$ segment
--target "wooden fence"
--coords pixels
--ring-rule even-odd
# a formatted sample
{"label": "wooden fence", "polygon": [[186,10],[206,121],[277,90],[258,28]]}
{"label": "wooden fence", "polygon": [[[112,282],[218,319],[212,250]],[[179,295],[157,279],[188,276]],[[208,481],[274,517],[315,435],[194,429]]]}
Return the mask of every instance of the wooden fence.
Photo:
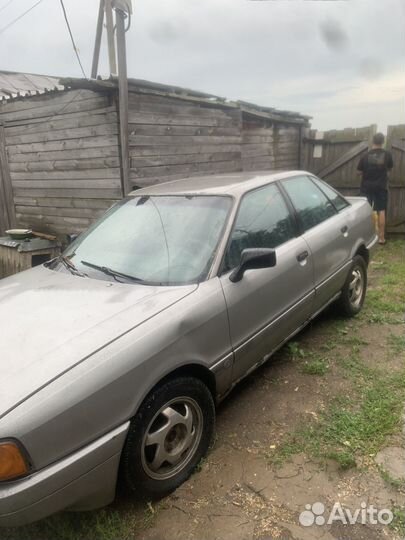
{"label": "wooden fence", "polygon": [[[322,178],[344,194],[349,195],[359,195],[360,178],[356,171],[360,159],[368,150],[371,145],[373,136],[377,130],[377,126],[372,125],[367,127],[355,129],[334,130],[326,132],[322,132],[315,130],[305,129],[303,143],[303,154],[302,168],[311,172]],[[392,151],[395,165],[390,177],[389,189],[390,193],[387,217],[388,232],[405,232],[405,179],[405,125],[388,127],[387,149]]]}
{"label": "wooden fence", "polygon": [[405,124],[388,127],[387,148],[392,152],[394,163],[394,167],[390,179],[389,217],[390,217],[391,228],[393,232],[405,232]]}

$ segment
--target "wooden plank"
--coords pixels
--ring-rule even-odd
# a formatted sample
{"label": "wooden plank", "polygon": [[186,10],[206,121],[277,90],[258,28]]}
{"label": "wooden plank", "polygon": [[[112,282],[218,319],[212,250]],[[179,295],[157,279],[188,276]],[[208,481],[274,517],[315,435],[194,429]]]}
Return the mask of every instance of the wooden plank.
{"label": "wooden plank", "polygon": [[131,170],[131,178],[133,179],[140,178],[166,176],[174,174],[183,174],[186,176],[192,173],[199,172],[202,174],[206,172],[225,172],[232,171],[232,172],[241,170],[241,165],[239,161],[223,161],[225,162],[205,163],[199,163],[179,165],[155,167],[136,168]]}
{"label": "wooden plank", "polygon": [[98,180],[90,179],[67,180],[61,179],[63,180],[13,180],[13,188],[15,189],[19,188],[36,189],[72,189],[83,190],[92,189],[96,191],[100,189],[119,188],[121,184],[120,179],[102,179]]}
{"label": "wooden plank", "polygon": [[113,204],[110,200],[100,199],[89,199],[45,197],[32,197],[16,196],[14,199],[16,206],[33,207],[39,207],[44,208],[48,207],[55,208],[70,208],[83,209],[88,208],[106,210]]}
{"label": "wooden plank", "polygon": [[10,172],[30,172],[45,171],[49,172],[56,171],[87,170],[95,170],[99,169],[103,170],[113,168],[119,168],[120,164],[120,160],[117,156],[112,158],[85,159],[77,160],[72,159],[70,160],[34,161],[32,160],[25,162],[10,163]]}
{"label": "wooden plank", "polygon": [[87,112],[109,106],[109,102],[108,98],[102,97],[80,101],[73,100],[65,105],[61,106],[60,101],[44,107],[31,109],[29,112],[25,110],[14,112],[4,112],[0,114],[0,121],[3,122],[39,118],[47,119],[55,115],[61,116],[60,115],[76,112]]}
{"label": "wooden plank", "polygon": [[222,118],[213,116],[204,117],[183,115],[159,115],[155,113],[137,113],[139,114],[130,113],[129,118],[129,123],[131,126],[142,125],[149,125],[156,126],[160,125],[167,126],[185,126],[208,127],[240,128],[234,120],[234,119],[227,117]]}
{"label": "wooden plank", "polygon": [[35,152],[19,153],[11,152],[9,147],[8,152],[10,168],[12,164],[32,162],[53,161],[68,161],[72,160],[74,161],[86,159],[104,158],[108,159],[112,157],[119,157],[119,146],[108,146],[110,147],[91,148],[71,150],[65,150],[46,152]]}
{"label": "wooden plank", "polygon": [[88,189],[90,188],[82,189],[67,189],[63,188],[55,189],[39,189],[27,188],[14,188],[14,195],[17,197],[60,198],[105,199],[113,200],[121,198],[121,189],[116,188],[114,189]]}
{"label": "wooden plank", "polygon": [[242,164],[244,168],[249,167],[258,170],[263,167],[272,166],[280,163],[288,165],[289,163],[294,168],[298,168],[299,163],[298,162],[298,157],[299,156],[295,155],[288,156],[265,158],[242,160]]}
{"label": "wooden plank", "polygon": [[16,205],[16,209],[17,215],[34,215],[43,216],[46,218],[53,216],[85,218],[89,218],[94,220],[101,216],[105,211],[104,209],[84,208],[69,208],[37,207]]}
{"label": "wooden plank", "polygon": [[72,112],[59,115],[57,114],[42,117],[25,119],[21,119],[13,121],[7,121],[5,127],[7,133],[8,128],[19,127],[33,127],[35,124],[38,128],[40,124],[51,123],[58,121],[70,120],[72,119],[89,117],[89,118],[103,115],[116,114],[116,105],[114,104],[106,107],[98,108],[93,110],[87,111]]}
{"label": "wooden plank", "polygon": [[220,147],[216,144],[194,145],[195,144],[181,145],[177,145],[160,146],[139,146],[130,148],[130,155],[133,157],[144,157],[148,156],[155,157],[156,155],[160,156],[179,155],[189,155],[201,153],[214,153],[219,151],[224,152],[240,152],[241,148],[239,144],[221,144]]}
{"label": "wooden plank", "polygon": [[209,104],[201,103],[193,103],[179,99],[167,98],[155,95],[148,95],[134,94],[130,92],[129,97],[130,113],[147,113],[167,115],[186,115],[192,117],[205,117],[228,118],[232,117],[235,119],[240,116],[238,109],[227,109],[215,107]]}
{"label": "wooden plank", "polygon": [[12,178],[13,182],[17,180],[65,180],[77,179],[81,180],[100,179],[120,179],[120,171],[116,167],[115,169],[107,169],[75,171],[64,171],[40,172],[20,173],[16,172],[12,174]]}
{"label": "wooden plank", "polygon": [[57,117],[49,121],[44,121],[31,123],[24,122],[14,126],[6,125],[6,138],[10,137],[14,135],[24,134],[38,133],[87,127],[109,124],[117,125],[118,119],[116,112],[108,112],[110,113],[96,114],[88,114],[76,116],[68,119]]}
{"label": "wooden plank", "polygon": [[10,227],[8,219],[8,213],[6,203],[5,194],[3,186],[3,183],[2,174],[0,170],[0,236],[3,236],[6,230],[8,230]]}
{"label": "wooden plank", "polygon": [[175,125],[144,125],[142,124],[138,125],[130,124],[129,128],[131,136],[138,135],[161,136],[167,135],[184,136],[240,136],[240,131],[238,127],[220,127],[214,126],[206,127],[186,125],[181,126]]}
{"label": "wooden plank", "polygon": [[240,152],[215,152],[217,153],[200,154],[202,153],[183,155],[155,156],[131,158],[131,168],[153,167],[157,166],[172,165],[209,162],[224,161],[240,160]]}
{"label": "wooden plank", "polygon": [[317,173],[321,178],[325,178],[344,165],[348,162],[356,157],[362,153],[368,150],[368,142],[362,141],[335,161]]}
{"label": "wooden plank", "polygon": [[37,110],[50,105],[57,103],[60,105],[68,104],[73,99],[76,101],[94,100],[94,98],[100,97],[98,93],[91,90],[82,89],[78,90],[74,89],[75,90],[58,91],[53,93],[49,93],[25,97],[19,100],[14,100],[10,102],[0,103],[0,117],[4,112],[9,113]]}
{"label": "wooden plank", "polygon": [[393,142],[392,143],[391,147],[405,153],[405,141],[396,140]]}
{"label": "wooden plank", "polygon": [[108,147],[110,146],[117,147],[118,142],[116,136],[111,137],[107,137],[91,137],[83,139],[78,139],[55,141],[36,143],[30,143],[22,145],[8,145],[8,152],[14,153],[56,151],[90,148]]}
{"label": "wooden plank", "polygon": [[33,143],[56,141],[65,141],[71,139],[76,139],[91,138],[101,136],[109,136],[118,134],[118,128],[117,124],[104,124],[95,126],[72,129],[49,131],[42,133],[21,134],[14,136],[7,136],[7,145],[17,145]]}
{"label": "wooden plank", "polygon": [[63,227],[65,233],[69,232],[69,228],[78,226],[79,227],[88,228],[94,220],[88,218],[62,217],[37,215],[33,214],[27,214],[17,214],[17,219],[19,223],[26,223],[27,225],[45,232],[49,231],[53,231],[53,226]]}
{"label": "wooden plank", "polygon": [[239,137],[193,136],[188,137],[180,136],[157,136],[153,137],[147,136],[138,136],[130,136],[130,146],[143,146],[160,145],[165,146],[165,145],[198,144],[238,144],[241,142]]}
{"label": "wooden plank", "polygon": [[285,153],[293,153],[298,154],[298,145],[284,144],[285,145],[269,146],[271,145],[261,146],[253,145],[248,148],[242,146],[242,158],[249,158],[265,156],[273,156]]}
{"label": "wooden plank", "polygon": [[4,212],[4,216],[8,216],[3,221],[3,226],[7,225],[13,228],[16,226],[16,219],[13,195],[13,191],[6,149],[6,144],[4,128],[2,124],[0,124],[0,182],[2,194],[2,207]]}
{"label": "wooden plank", "polygon": [[264,144],[262,143],[276,144],[280,142],[289,142],[294,143],[298,145],[299,139],[298,135],[291,136],[287,137],[278,137],[275,135],[267,134],[269,135],[243,135],[243,144]]}
{"label": "wooden plank", "polygon": [[[210,108],[227,111],[234,111],[240,114],[240,107],[235,103],[227,101],[220,101],[214,96],[206,96],[199,95],[199,96],[187,94],[181,94],[181,95],[164,90],[147,88],[136,86],[131,82],[130,90],[130,94],[135,94],[153,96],[157,96],[172,100],[176,100],[180,103],[186,103],[197,104],[201,107],[205,105]],[[212,97],[218,100],[217,101],[213,101]]]}

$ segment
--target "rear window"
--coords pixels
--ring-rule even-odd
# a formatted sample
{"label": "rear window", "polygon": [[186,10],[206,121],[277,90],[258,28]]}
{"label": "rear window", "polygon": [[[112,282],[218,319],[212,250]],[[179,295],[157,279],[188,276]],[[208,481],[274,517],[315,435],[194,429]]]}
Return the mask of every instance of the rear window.
{"label": "rear window", "polygon": [[347,200],[334,189],[326,183],[315,177],[310,177],[311,179],[323,192],[333,204],[338,211],[340,211],[350,206]]}

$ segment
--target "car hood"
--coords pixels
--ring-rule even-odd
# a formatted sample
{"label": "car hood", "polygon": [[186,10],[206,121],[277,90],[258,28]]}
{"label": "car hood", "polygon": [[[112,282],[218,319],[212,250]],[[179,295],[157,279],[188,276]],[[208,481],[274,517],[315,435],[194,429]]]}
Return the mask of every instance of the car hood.
{"label": "car hood", "polygon": [[61,272],[56,272],[44,267],[39,267],[0,281],[0,331],[1,335],[0,374],[0,418],[41,388],[98,350],[193,292],[199,286],[195,285],[166,287],[148,286],[137,284],[126,284],[79,277]]}

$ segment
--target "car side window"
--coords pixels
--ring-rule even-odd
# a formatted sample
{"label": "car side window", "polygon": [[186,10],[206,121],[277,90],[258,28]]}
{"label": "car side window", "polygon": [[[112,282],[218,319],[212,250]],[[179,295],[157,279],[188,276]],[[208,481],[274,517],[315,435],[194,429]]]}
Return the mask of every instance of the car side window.
{"label": "car side window", "polygon": [[225,272],[239,266],[242,250],[250,248],[275,248],[296,236],[294,220],[278,187],[274,183],[245,194],[240,206],[225,259]]}
{"label": "car side window", "polygon": [[318,186],[329,199],[335,207],[339,212],[344,209],[350,206],[347,200],[336,191],[326,183],[315,177],[310,177],[313,182]]}
{"label": "car side window", "polygon": [[306,176],[302,176],[284,180],[282,183],[294,206],[305,232],[306,231],[328,219],[337,213],[336,209],[323,192]]}

